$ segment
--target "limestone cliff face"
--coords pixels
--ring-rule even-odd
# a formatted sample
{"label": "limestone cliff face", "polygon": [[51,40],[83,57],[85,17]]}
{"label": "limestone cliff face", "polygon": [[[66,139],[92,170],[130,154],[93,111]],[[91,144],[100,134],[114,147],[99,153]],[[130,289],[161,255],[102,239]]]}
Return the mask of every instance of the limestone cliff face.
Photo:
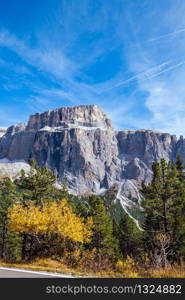
{"label": "limestone cliff face", "polygon": [[6,129],[5,128],[1,128],[0,126],[0,137],[1,137],[6,133]]}
{"label": "limestone cliff face", "polygon": [[140,199],[138,187],[142,180],[148,182],[152,179],[151,165],[153,161],[158,161],[162,158],[174,161],[177,154],[180,154],[185,163],[185,140],[181,137],[178,141],[177,138],[166,133],[154,132],[150,130],[143,130],[131,131],[127,130],[119,131],[114,131],[112,127],[111,122],[101,110],[95,105],[88,106],[66,107],[31,116],[27,125],[21,124],[10,127],[0,139],[0,172],[1,170],[1,161],[5,165],[5,158],[9,163],[22,160],[26,161],[31,157],[35,158],[39,165],[46,165],[57,174],[59,180],[65,180],[71,192],[76,194],[93,193],[100,193],[110,188],[116,184],[118,187],[118,193],[117,197],[122,201],[122,205],[129,208],[130,204],[130,192],[134,198]]}
{"label": "limestone cliff face", "polygon": [[174,161],[176,157],[177,153],[179,153],[185,161],[185,156],[183,152],[183,147],[177,140],[176,136],[172,136],[166,133],[154,132],[150,130],[138,130],[136,131],[121,131],[118,133],[119,149],[120,159],[126,162],[124,173],[125,178],[130,179],[134,179],[139,181],[143,180],[147,182],[151,180],[151,166],[154,161],[160,161],[161,158],[164,158],[168,161]]}
{"label": "limestone cliff face", "polygon": [[30,117],[28,124],[26,128],[28,130],[38,130],[45,127],[52,127],[50,128],[59,127],[65,127],[65,128],[78,126],[89,127],[111,128],[111,122],[101,110],[95,105],[88,105],[90,106],[83,105],[85,106],[65,107],[51,111],[48,111],[40,114],[38,113]]}

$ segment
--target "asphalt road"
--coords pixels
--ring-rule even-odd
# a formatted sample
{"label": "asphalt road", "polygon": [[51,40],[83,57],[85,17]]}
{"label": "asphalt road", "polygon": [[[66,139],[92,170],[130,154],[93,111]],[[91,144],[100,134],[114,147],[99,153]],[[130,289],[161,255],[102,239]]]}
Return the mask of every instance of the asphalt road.
{"label": "asphalt road", "polygon": [[59,277],[64,278],[71,278],[74,276],[62,274],[58,274],[46,272],[40,272],[27,270],[10,268],[2,267],[0,267],[0,278],[52,278],[50,277],[57,278]]}

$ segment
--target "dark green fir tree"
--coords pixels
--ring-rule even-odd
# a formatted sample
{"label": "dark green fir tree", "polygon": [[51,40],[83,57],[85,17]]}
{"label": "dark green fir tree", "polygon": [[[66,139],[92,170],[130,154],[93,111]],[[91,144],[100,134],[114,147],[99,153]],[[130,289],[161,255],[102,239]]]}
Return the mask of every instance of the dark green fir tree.
{"label": "dark green fir tree", "polygon": [[145,240],[147,249],[154,264],[159,266],[166,267],[169,262],[177,260],[184,254],[185,236],[185,216],[184,212],[185,202],[185,184],[182,164],[178,158],[177,162],[173,164],[170,162],[166,162],[163,158],[160,162],[154,162],[152,167],[153,171],[153,178],[150,184],[146,185],[143,184],[141,191],[145,199],[142,203],[145,213],[145,221],[143,225]]}
{"label": "dark green fir tree", "polygon": [[21,175],[19,179],[16,180],[16,184],[18,188],[22,195],[22,200],[25,205],[26,205],[27,201],[35,201],[36,205],[42,205],[43,202],[53,199],[53,194],[55,190],[52,185],[56,182],[56,175],[46,167],[45,166],[39,167],[36,164],[35,160],[31,159],[30,158],[29,163],[31,168],[29,173],[27,175],[24,170],[21,171]]}
{"label": "dark green fir tree", "polygon": [[91,246],[90,244],[91,249],[96,248],[97,252],[97,258],[99,266],[106,260],[111,262],[115,260],[117,252],[119,251],[118,248],[118,242],[117,238],[113,235],[113,225],[112,221],[108,215],[106,213],[106,209],[102,198],[98,196],[93,195],[89,197],[90,212],[90,216],[92,216],[94,225],[93,231],[94,233],[92,239]]}
{"label": "dark green fir tree", "polygon": [[4,178],[4,179],[0,181],[0,256],[5,260],[14,260],[19,258],[20,256],[21,240],[15,233],[9,231],[8,224],[8,209],[15,203],[19,200],[18,194],[17,194],[16,190],[16,186],[13,181],[9,178]]}

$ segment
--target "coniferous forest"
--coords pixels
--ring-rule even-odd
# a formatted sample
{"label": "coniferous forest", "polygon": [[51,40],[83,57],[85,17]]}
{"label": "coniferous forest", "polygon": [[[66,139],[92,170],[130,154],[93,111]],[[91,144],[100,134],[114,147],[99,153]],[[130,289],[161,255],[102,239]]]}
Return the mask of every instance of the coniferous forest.
{"label": "coniferous forest", "polygon": [[20,265],[38,267],[45,267],[51,270],[55,269],[61,272],[65,270],[71,270],[76,274],[86,274],[113,277],[185,277],[184,267],[185,263],[185,178],[184,167],[181,160],[178,156],[175,163],[167,162],[163,159],[159,162],[154,162],[152,166],[153,174],[153,179],[148,185],[142,184],[140,192],[143,197],[141,204],[143,216],[139,228],[126,212],[119,215],[111,212],[116,209],[114,202],[108,194],[103,196],[89,195],[79,197],[69,194],[64,182],[59,190],[55,185],[56,175],[46,167],[38,167],[34,160],[30,159],[31,170],[27,175],[23,170],[18,178],[13,181],[4,175],[0,179],[0,254],[1,264]]}

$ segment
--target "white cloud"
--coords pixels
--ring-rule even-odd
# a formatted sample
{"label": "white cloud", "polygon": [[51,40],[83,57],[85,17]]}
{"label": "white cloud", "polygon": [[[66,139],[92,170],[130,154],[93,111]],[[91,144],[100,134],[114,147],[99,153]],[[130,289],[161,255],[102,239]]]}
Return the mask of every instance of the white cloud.
{"label": "white cloud", "polygon": [[[137,78],[135,79],[137,83],[137,89],[143,92],[143,99],[140,98],[141,103],[145,108],[148,113],[145,118],[141,116],[137,116],[137,118],[133,119],[133,124],[138,128],[146,128],[178,135],[185,135],[185,54],[185,23],[183,18],[185,7],[183,2],[177,0],[179,5],[175,2],[171,1],[169,6],[163,12],[163,17],[160,22],[155,24],[157,26],[151,26],[159,13],[157,10],[153,12],[149,12],[147,17],[151,22],[148,27],[144,27],[142,22],[137,25],[132,17],[131,20],[131,27],[135,35],[135,40],[137,47],[128,49],[127,55],[130,71],[134,73]],[[143,70],[149,70],[149,74],[142,76]],[[156,66],[156,70],[152,70],[152,65]],[[142,41],[145,36],[145,42]],[[162,62],[166,63],[164,66]],[[154,13],[156,14],[154,19]]]}
{"label": "white cloud", "polygon": [[[160,80],[156,80],[149,83],[141,84],[142,89],[148,92],[148,96],[145,104],[146,106],[152,114],[152,118],[146,122],[150,127],[164,132],[168,132],[172,134],[183,135],[185,132],[185,86],[181,85],[182,82],[175,80],[174,75],[171,77],[171,84],[164,78]],[[175,76],[177,76],[176,72]]]}
{"label": "white cloud", "polygon": [[[129,127],[154,129],[179,134],[185,133],[185,90],[184,86],[185,70],[185,33],[185,25],[182,17],[184,12],[181,0],[178,1],[179,6],[175,3],[163,13],[163,18],[157,23],[157,15],[153,18],[156,11],[148,11],[148,16],[144,15],[136,16],[137,14],[123,5],[123,10],[109,4],[107,9],[103,4],[89,19],[88,14],[91,8],[90,1],[84,0],[78,16],[76,13],[78,6],[75,1],[73,5],[66,3],[66,7],[62,8],[63,13],[56,14],[56,21],[50,20],[47,27],[36,33],[36,42],[34,47],[29,43],[29,39],[20,39],[5,30],[0,30],[0,46],[6,47],[15,52],[25,63],[25,69],[14,65],[14,71],[21,74],[32,71],[34,77],[34,71],[30,68],[26,69],[28,65],[33,66],[37,71],[56,84],[57,88],[50,87],[38,80],[25,82],[33,92],[25,101],[34,111],[46,109],[50,109],[50,105],[62,106],[65,99],[72,105],[85,104],[96,104],[101,106],[113,120],[114,124],[121,129],[124,123]],[[99,57],[118,45],[122,48],[125,64],[117,74],[109,80],[99,84],[92,85],[82,82],[86,75],[83,68],[97,62]],[[81,35],[86,34],[91,38],[94,33],[102,38],[89,39],[86,46],[80,43]],[[141,104],[149,113],[146,119],[140,114],[133,115],[133,111],[139,110]],[[130,25],[128,16],[130,11],[133,16]],[[136,98],[139,93],[133,93],[137,90],[145,95]],[[133,91],[126,94],[129,86],[133,87]],[[151,17],[151,23],[146,23]],[[6,63],[0,59],[0,64]],[[128,41],[131,47],[127,47]]]}
{"label": "white cloud", "polygon": [[69,76],[71,77],[73,73],[76,69],[76,65],[64,55],[60,49],[52,48],[53,47],[47,48],[42,48],[39,46],[35,48],[30,47],[24,40],[19,39],[6,30],[0,30],[0,46],[6,47],[12,50],[18,55],[26,62],[31,65],[32,65],[42,71],[44,71],[61,78],[65,78]]}

